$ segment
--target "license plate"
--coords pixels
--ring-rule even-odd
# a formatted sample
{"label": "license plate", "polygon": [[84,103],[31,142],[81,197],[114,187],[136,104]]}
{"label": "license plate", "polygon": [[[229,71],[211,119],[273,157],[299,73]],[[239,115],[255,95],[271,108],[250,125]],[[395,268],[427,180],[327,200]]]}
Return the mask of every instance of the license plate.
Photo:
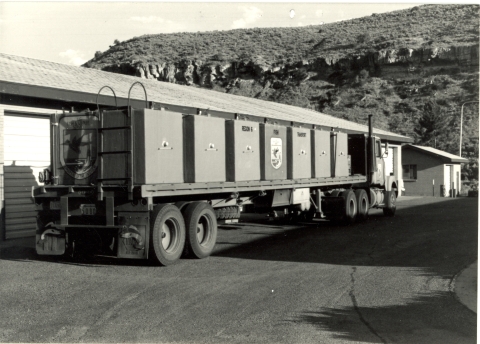
{"label": "license plate", "polygon": [[94,204],[82,204],[80,207],[81,210],[83,215],[95,215],[96,213],[96,208]]}
{"label": "license plate", "polygon": [[60,201],[50,201],[50,209],[53,210],[60,210],[61,208]]}

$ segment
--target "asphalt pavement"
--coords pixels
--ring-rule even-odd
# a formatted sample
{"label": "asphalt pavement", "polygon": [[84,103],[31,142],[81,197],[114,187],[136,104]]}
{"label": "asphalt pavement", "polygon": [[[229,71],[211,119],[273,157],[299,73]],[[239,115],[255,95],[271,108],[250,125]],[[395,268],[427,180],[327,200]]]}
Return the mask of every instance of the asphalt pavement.
{"label": "asphalt pavement", "polygon": [[454,290],[457,297],[460,302],[473,311],[477,314],[477,302],[478,280],[478,261],[470,265],[459,273],[456,277],[454,281]]}
{"label": "asphalt pavement", "polygon": [[247,215],[239,224],[221,226],[214,254],[205,260],[183,259],[170,267],[154,267],[142,261],[129,261],[99,257],[73,261],[56,257],[48,258],[35,256],[32,239],[0,243],[0,342],[85,342],[276,343],[476,343],[477,317],[476,313],[478,241],[478,200],[474,198],[449,199],[428,197],[403,197],[398,202],[397,215],[392,218],[384,217],[380,210],[373,210],[368,222],[345,227],[334,226],[325,221],[288,225],[271,222],[259,215]]}

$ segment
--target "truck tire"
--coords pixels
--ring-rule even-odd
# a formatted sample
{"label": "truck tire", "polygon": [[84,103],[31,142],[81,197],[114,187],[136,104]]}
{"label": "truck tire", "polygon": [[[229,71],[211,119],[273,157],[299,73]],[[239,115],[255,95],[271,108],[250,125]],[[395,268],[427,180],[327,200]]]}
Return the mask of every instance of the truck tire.
{"label": "truck tire", "polygon": [[180,211],[176,206],[169,204],[162,204],[156,206],[152,212],[149,249],[149,257],[154,263],[166,266],[175,263],[180,257],[183,251],[185,244],[186,231],[183,217]]}
{"label": "truck tire", "polygon": [[239,219],[241,214],[240,207],[238,206],[232,206],[232,215],[231,219]]}
{"label": "truck tire", "polygon": [[392,189],[392,191],[386,191],[385,193],[386,201],[385,199],[386,207],[382,209],[385,216],[393,217],[395,215],[396,209],[396,194],[395,190]]}
{"label": "truck tire", "polygon": [[357,204],[357,220],[361,222],[366,221],[368,218],[369,206],[369,201],[367,193],[364,189],[358,189],[354,191],[356,192],[355,193]]}
{"label": "truck tire", "polygon": [[357,203],[355,193],[351,190],[346,190],[346,191],[339,193],[338,196],[343,198],[342,207],[332,218],[333,221],[339,224],[345,225],[349,225],[354,223],[357,215],[357,208],[358,210]]}
{"label": "truck tire", "polygon": [[193,202],[187,206],[184,212],[184,216],[186,227],[186,242],[184,254],[191,257],[198,258],[206,258],[211,254],[216,243],[217,233],[217,224],[216,215],[212,207],[207,202]]}
{"label": "truck tire", "polygon": [[224,218],[229,219],[233,219],[235,215],[235,211],[234,207],[230,207],[232,206],[225,208],[227,209],[226,212],[226,217]]}
{"label": "truck tire", "polygon": [[182,213],[184,209],[190,202],[182,201],[179,201],[174,204]]}
{"label": "truck tire", "polygon": [[225,219],[225,208],[217,208],[214,210],[216,215],[217,220],[221,220]]}

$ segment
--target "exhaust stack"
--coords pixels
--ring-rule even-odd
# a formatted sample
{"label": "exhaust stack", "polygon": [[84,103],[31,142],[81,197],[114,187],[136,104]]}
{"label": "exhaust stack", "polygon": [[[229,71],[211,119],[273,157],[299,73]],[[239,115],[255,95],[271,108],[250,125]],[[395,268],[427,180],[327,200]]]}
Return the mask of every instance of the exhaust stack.
{"label": "exhaust stack", "polygon": [[373,115],[369,114],[371,115],[368,115],[368,136],[370,139],[373,135],[372,118]]}
{"label": "exhaust stack", "polygon": [[373,182],[373,176],[376,171],[375,147],[375,138],[373,137],[372,114],[368,115],[368,127],[367,152],[367,173],[368,183],[371,185]]}

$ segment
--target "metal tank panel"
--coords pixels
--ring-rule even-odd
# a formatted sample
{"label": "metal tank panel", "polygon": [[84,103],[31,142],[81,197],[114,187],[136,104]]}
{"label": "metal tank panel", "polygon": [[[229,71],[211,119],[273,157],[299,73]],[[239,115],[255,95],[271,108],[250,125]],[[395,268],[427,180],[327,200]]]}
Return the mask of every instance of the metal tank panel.
{"label": "metal tank panel", "polygon": [[260,125],[260,156],[261,180],[280,180],[287,179],[287,131],[286,127],[272,124],[262,123]]}
{"label": "metal tank panel", "polygon": [[311,130],[311,136],[312,152],[311,156],[312,160],[312,177],[314,178],[331,177],[331,167],[330,132],[328,131],[315,130]]}
{"label": "metal tank panel", "polygon": [[331,146],[332,168],[332,177],[338,177],[349,176],[348,147],[348,136],[346,133],[336,132],[331,132]]}
{"label": "metal tank panel", "polygon": [[225,132],[225,120],[222,118],[211,117],[196,115],[185,115],[184,120],[184,168],[185,182],[189,183],[204,182],[226,182],[226,171]]}
{"label": "metal tank panel", "polygon": [[175,183],[184,183],[183,166],[183,119],[181,113],[166,111],[144,109],[142,110],[135,110],[134,116],[135,158],[135,183],[140,184]]}
{"label": "metal tank panel", "polygon": [[287,179],[298,179],[311,178],[312,174],[311,167],[311,148],[310,129],[290,127],[287,128],[288,155],[288,160]]}
{"label": "metal tank panel", "polygon": [[260,180],[260,146],[259,123],[250,121],[229,120],[225,122],[226,128],[226,180],[230,182],[256,180]]}

